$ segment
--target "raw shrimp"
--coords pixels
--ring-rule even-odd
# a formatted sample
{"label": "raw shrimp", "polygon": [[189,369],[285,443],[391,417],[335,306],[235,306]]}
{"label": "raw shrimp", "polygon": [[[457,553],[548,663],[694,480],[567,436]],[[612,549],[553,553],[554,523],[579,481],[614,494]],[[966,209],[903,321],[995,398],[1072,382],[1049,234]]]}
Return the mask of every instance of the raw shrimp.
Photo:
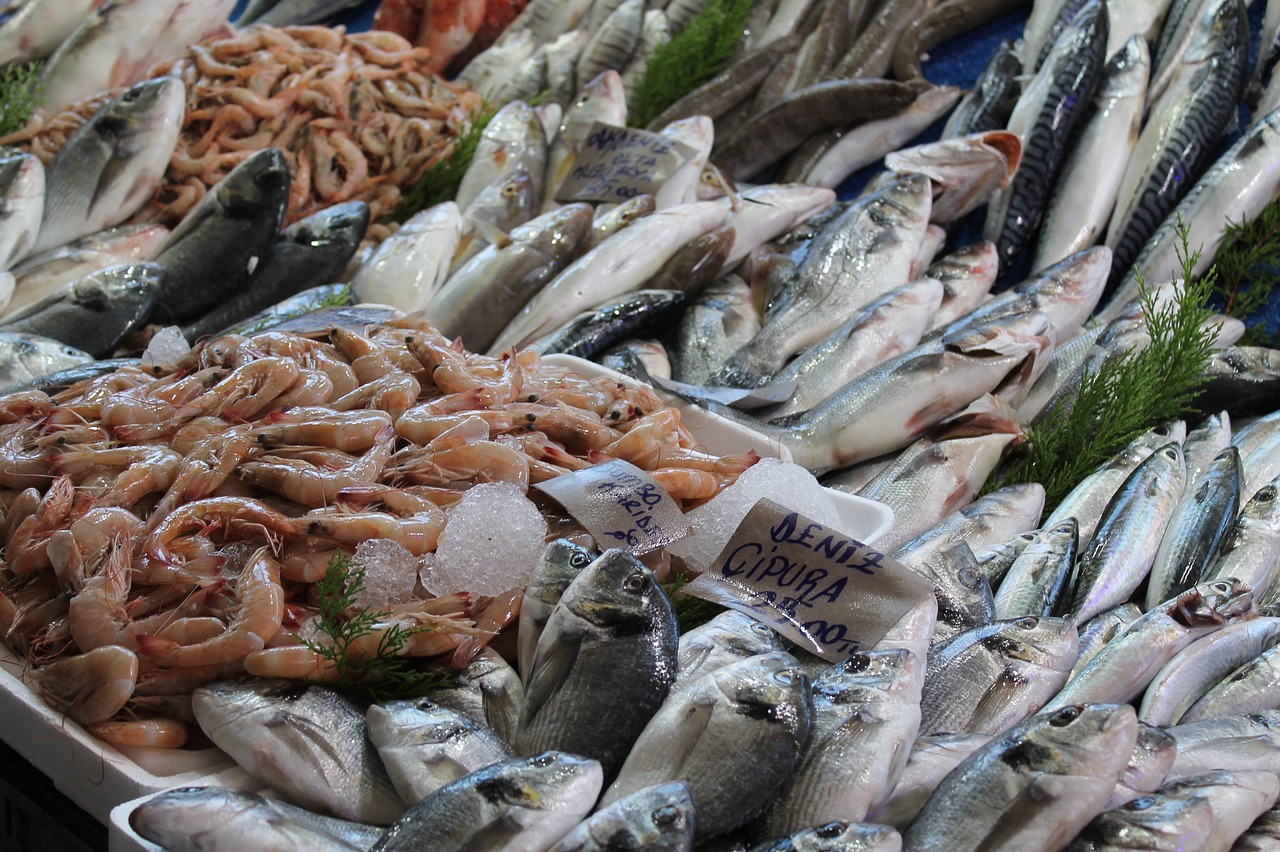
{"label": "raw shrimp", "polygon": [[13,423],[23,420],[31,420],[43,418],[50,413],[54,403],[46,393],[36,390],[9,393],[0,399],[0,423]]}
{"label": "raw shrimp", "polygon": [[100,506],[130,507],[149,493],[166,490],[171,486],[182,462],[182,457],[168,449],[155,445],[149,446],[76,451],[54,454],[49,458],[54,473],[78,475],[100,466],[124,468],[110,488],[94,502]]}
{"label": "raw shrimp", "polygon": [[137,634],[161,628],[170,618],[167,614],[136,623],[131,616],[128,595],[131,587],[130,550],[129,540],[121,535],[113,544],[111,553],[105,560],[99,572],[87,578],[81,590],[71,598],[67,606],[71,633],[78,647],[85,651],[107,646],[121,646],[132,650],[137,648]]}
{"label": "raw shrimp", "polygon": [[310,536],[341,544],[353,546],[368,539],[379,538],[395,541],[417,556],[434,550],[446,520],[442,510],[436,509],[430,512],[420,512],[405,518],[397,518],[382,513],[314,514],[287,520],[295,534]]}
{"label": "raw shrimp", "polygon": [[28,422],[19,422],[8,426],[0,427],[0,486],[11,488],[43,487],[49,480],[48,462],[37,444],[39,436],[34,426]]}
{"label": "raw shrimp", "polygon": [[335,502],[337,494],[344,487],[368,484],[377,480],[391,456],[396,436],[389,420],[385,420],[372,448],[361,457],[346,467],[335,471],[326,470],[304,461],[278,458],[246,462],[239,467],[239,474],[246,482],[275,492],[301,505],[312,507],[326,506]]}
{"label": "raw shrimp", "polygon": [[150,661],[169,666],[204,666],[240,660],[253,651],[261,650],[280,628],[284,609],[284,594],[280,584],[278,563],[270,555],[267,548],[260,548],[248,561],[237,581],[235,590],[236,604],[233,617],[224,632],[190,645],[180,645],[176,642],[151,635],[138,635],[139,651]]}
{"label": "raw shrimp", "polygon": [[183,564],[178,545],[180,539],[192,533],[219,526],[241,534],[258,534],[270,539],[271,535],[290,532],[294,529],[288,517],[256,500],[233,497],[211,497],[180,506],[160,521],[148,538],[146,554],[158,563]]}
{"label": "raw shrimp", "polygon": [[332,401],[329,405],[334,411],[346,411],[357,408],[377,409],[386,412],[395,420],[416,404],[421,392],[421,385],[415,377],[407,373],[392,373],[365,384]]}
{"label": "raw shrimp", "polygon": [[493,597],[481,606],[475,618],[475,628],[479,633],[465,636],[459,643],[452,658],[452,665],[458,669],[465,667],[500,631],[515,621],[519,615],[524,594],[523,589],[515,589]]}
{"label": "raw shrimp", "polygon": [[377,443],[391,425],[391,419],[385,412],[374,410],[334,411],[327,408],[308,408],[304,407],[269,415],[268,425],[257,427],[251,433],[262,446],[275,447],[304,444],[324,446],[348,452],[368,449]]}
{"label": "raw shrimp", "polygon": [[51,534],[67,523],[73,512],[75,500],[75,488],[69,477],[63,476],[56,479],[32,515],[25,517],[14,531],[8,542],[5,552],[9,568],[17,575],[28,574],[50,566],[47,551],[47,545]]}
{"label": "raw shrimp", "polygon": [[709,472],[685,468],[662,468],[649,473],[673,498],[684,500],[700,500],[712,497],[729,484],[732,484],[732,480],[726,482],[725,478]]}
{"label": "raw shrimp", "polygon": [[69,529],[56,531],[50,538],[47,550],[53,569],[64,589],[76,594],[82,589],[86,576],[96,572],[106,558],[118,536],[127,536],[130,540],[141,531],[142,521],[126,509],[118,507],[103,507],[90,510],[72,523]]}
{"label": "raw shrimp", "polygon": [[32,675],[36,689],[51,707],[65,713],[76,722],[85,725],[108,720],[122,709],[134,690],[138,679],[139,660],[132,650],[118,646],[106,646],[38,668]]}
{"label": "raw shrimp", "polygon": [[308,646],[302,645],[267,648],[251,653],[244,658],[244,671],[256,676],[301,679],[330,683],[339,681],[340,672],[336,665]]}
{"label": "raw shrimp", "polygon": [[86,725],[86,731],[97,738],[114,745],[170,749],[180,748],[187,743],[190,733],[188,725],[180,720],[165,718],[117,721],[104,721]]}
{"label": "raw shrimp", "polygon": [[211,414],[241,420],[250,419],[268,407],[297,380],[300,371],[295,361],[281,357],[266,357],[240,366],[212,388],[179,409],[175,417],[179,424],[202,414]]}
{"label": "raw shrimp", "polygon": [[396,475],[412,483],[422,485],[448,486],[460,482],[508,482],[527,489],[529,481],[529,463],[522,452],[493,441],[479,441],[426,454],[396,469]]}

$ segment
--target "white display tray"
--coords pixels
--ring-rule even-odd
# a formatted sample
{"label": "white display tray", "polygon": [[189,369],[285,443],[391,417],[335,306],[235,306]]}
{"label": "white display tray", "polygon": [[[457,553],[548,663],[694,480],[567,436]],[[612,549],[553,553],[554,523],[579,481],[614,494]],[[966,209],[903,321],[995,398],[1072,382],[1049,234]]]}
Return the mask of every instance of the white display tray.
{"label": "white display tray", "polygon": [[5,647],[0,645],[0,738],[53,781],[56,788],[99,821],[106,823],[112,808],[125,801],[177,786],[215,783],[225,772],[241,772],[227,755],[216,749],[193,750],[140,748],[117,748],[89,735],[82,727],[46,705],[23,679],[24,664]]}
{"label": "white display tray", "polygon": [[[741,424],[732,421],[698,406],[659,391],[655,391],[661,399],[680,411],[681,421],[695,437],[701,449],[717,455],[725,455],[754,450],[761,456],[791,461],[791,453],[778,442]],[[892,527],[894,520],[893,510],[881,502],[827,488],[844,524],[842,532],[866,544],[872,544]],[[543,363],[571,370],[589,377],[605,377],[633,386],[650,387],[628,376],[595,363],[575,356],[556,354],[542,357]]]}
{"label": "white display tray", "polygon": [[[141,804],[159,794],[162,790],[149,793],[119,804],[112,808],[107,821],[108,833],[108,852],[164,852],[163,848],[143,838],[134,831],[129,821],[130,816]],[[269,791],[264,791],[259,783],[238,768],[216,781],[173,785],[164,789],[186,786],[222,786],[261,792],[268,797],[273,797]]]}

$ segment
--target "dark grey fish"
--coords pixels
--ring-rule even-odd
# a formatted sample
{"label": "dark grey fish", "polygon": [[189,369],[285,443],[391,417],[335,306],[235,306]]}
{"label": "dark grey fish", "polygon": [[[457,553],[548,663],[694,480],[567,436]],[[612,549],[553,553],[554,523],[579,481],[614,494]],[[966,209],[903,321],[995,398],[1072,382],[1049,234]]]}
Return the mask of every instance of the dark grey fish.
{"label": "dark grey fish", "polygon": [[253,22],[257,18],[268,11],[273,7],[279,4],[282,0],[251,0],[234,23],[236,27],[243,27]]}
{"label": "dark grey fish", "polygon": [[837,820],[819,826],[802,830],[786,837],[768,841],[749,848],[751,852],[898,852],[901,848],[901,838],[897,830],[888,826]]}
{"label": "dark grey fish", "polygon": [[409,808],[387,831],[382,840],[373,849],[377,852],[408,852],[425,849],[450,850],[545,849],[562,837],[590,811],[603,784],[599,762],[558,751],[547,751],[537,755],[496,764],[466,776],[446,786]]}
{"label": "dark grey fish", "polygon": [[252,154],[207,192],[171,234],[155,259],[168,273],[157,309],[158,321],[188,320],[210,309],[245,286],[269,252],[279,232],[287,205],[290,176],[281,151],[270,147]]}
{"label": "dark grey fish", "polygon": [[696,115],[707,115],[713,119],[718,119],[752,96],[780,59],[799,45],[799,38],[787,37],[742,53],[729,62],[723,71],[667,108],[650,123],[648,129],[657,131],[674,121]]}
{"label": "dark grey fish", "polygon": [[246,334],[270,329],[279,324],[307,314],[322,307],[350,305],[352,300],[350,288],[344,284],[327,284],[307,289],[218,332],[217,337],[232,334]]}
{"label": "dark grey fish", "polygon": [[1101,2],[1089,1],[1055,41],[1044,66],[1027,89],[1010,119],[1008,129],[1023,138],[1022,156],[1017,172],[1007,188],[998,192],[989,205],[984,236],[997,244],[1001,268],[1006,274],[1013,269],[1037,232],[1048,200],[1048,189],[1059,169],[1071,134],[1085,115],[1103,75],[1108,22],[1105,8]]}
{"label": "dark grey fish", "polygon": [[1227,410],[1236,418],[1270,413],[1280,407],[1280,351],[1264,347],[1233,346],[1213,352],[1205,369],[1207,381],[1202,396],[1197,398],[1196,409],[1206,412]]}
{"label": "dark grey fish", "polygon": [[938,609],[937,620],[931,644],[944,642],[965,631],[988,624],[994,618],[994,606],[991,585],[979,570],[973,555],[967,544],[959,541],[952,546],[935,552],[923,559],[913,560],[912,569],[934,583]]}
{"label": "dark grey fish", "polygon": [[707,384],[712,375],[731,354],[753,337],[760,327],[760,319],[753,303],[750,287],[736,275],[729,275],[710,285],[689,303],[676,327],[672,351],[672,376],[680,381],[692,384]]}
{"label": "dark grey fish", "polygon": [[[362,0],[281,0],[267,10],[253,19],[251,23],[282,27],[321,23],[339,12],[359,6]],[[237,24],[243,26],[243,22],[238,20]]]}
{"label": "dark grey fish", "polygon": [[997,47],[978,78],[970,94],[961,100],[944,127],[942,138],[949,139],[1004,128],[1021,93],[1019,77],[1022,73],[1021,64],[1011,42],[1006,39]]}
{"label": "dark grey fish", "polygon": [[531,753],[553,746],[600,760],[607,780],[613,778],[636,739],[666,696],[676,672],[677,626],[672,605],[648,568],[626,551],[610,549],[582,571],[570,584],[551,615],[537,645],[515,740],[516,752]]}
{"label": "dark grey fish", "polygon": [[716,279],[729,256],[735,240],[735,232],[733,227],[726,225],[715,229],[693,240],[673,255],[645,284],[647,290],[678,290],[691,297],[698,295],[706,286]]}
{"label": "dark grey fish", "polygon": [[596,359],[612,346],[629,338],[658,333],[670,325],[682,310],[687,300],[685,294],[679,291],[646,289],[633,292],[572,319],[548,336],[534,342],[529,346],[544,355],[563,353],[589,359]]}
{"label": "dark grey fish", "polygon": [[538,641],[552,612],[573,579],[594,560],[596,555],[590,550],[567,539],[557,539],[548,544],[535,567],[525,591],[518,624],[518,670],[524,683],[528,681]]}
{"label": "dark grey fish", "polygon": [[364,237],[369,221],[369,206],[361,200],[328,207],[289,226],[271,248],[266,258],[255,271],[247,287],[219,304],[216,308],[181,330],[189,342],[216,333],[297,294],[306,285],[336,281]]}
{"label": "dark grey fish", "polygon": [[127,335],[146,321],[156,304],[168,272],[159,265],[149,263],[114,266],[92,273],[61,292],[29,306],[0,325],[2,332],[40,335],[74,345],[96,357],[107,357]]}
{"label": "dark grey fish", "polygon": [[599,809],[570,832],[552,848],[550,852],[613,852],[624,849],[643,849],[655,852],[681,852],[692,848],[696,822],[696,813],[688,784],[674,780],[642,789]]}

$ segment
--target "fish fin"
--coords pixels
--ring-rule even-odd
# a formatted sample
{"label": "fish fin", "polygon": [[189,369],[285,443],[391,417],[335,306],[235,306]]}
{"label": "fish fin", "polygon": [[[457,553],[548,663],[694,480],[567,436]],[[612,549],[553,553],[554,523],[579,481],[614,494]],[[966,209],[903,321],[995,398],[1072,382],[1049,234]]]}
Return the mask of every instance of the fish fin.
{"label": "fish fin", "polygon": [[474,230],[487,242],[500,249],[512,244],[512,240],[508,234],[492,223],[483,220],[471,219]]}
{"label": "fish fin", "polygon": [[685,763],[689,758],[709,723],[712,717],[716,702],[711,699],[695,696],[690,700],[688,709],[676,729],[674,735],[664,739],[664,750],[675,756],[672,766],[672,777],[679,777]]}
{"label": "fish fin", "polygon": [[506,730],[518,721],[520,713],[520,696],[513,694],[515,690],[499,689],[501,690],[482,690],[482,696],[485,719],[490,728],[497,732],[506,740],[514,736],[515,730]]}
{"label": "fish fin", "polygon": [[515,836],[524,830],[524,826],[519,818],[513,813],[514,809],[508,809],[501,816],[479,828],[456,848],[461,852],[480,852],[507,847]]}
{"label": "fish fin", "polygon": [[525,692],[521,726],[531,720],[556,693],[568,677],[576,660],[582,641],[582,634],[573,635],[562,630],[550,642],[545,631],[536,651],[529,679]]}
{"label": "fish fin", "polygon": [[982,695],[971,714],[965,730],[990,730],[990,722],[996,720],[1002,721],[1007,718],[1012,705],[1020,690],[1025,684],[1025,680],[1007,666]]}

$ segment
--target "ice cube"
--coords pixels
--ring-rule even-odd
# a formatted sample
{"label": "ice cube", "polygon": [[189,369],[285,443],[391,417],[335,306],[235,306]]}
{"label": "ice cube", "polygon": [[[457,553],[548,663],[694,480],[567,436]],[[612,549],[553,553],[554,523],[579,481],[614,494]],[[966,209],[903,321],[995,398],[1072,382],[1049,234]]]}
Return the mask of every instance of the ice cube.
{"label": "ice cube", "polygon": [[397,542],[386,539],[371,539],[360,543],[356,548],[352,562],[365,570],[364,589],[355,597],[355,605],[362,608],[382,609],[391,604],[404,602],[410,598],[417,580],[418,560],[411,552]]}
{"label": "ice cube", "polygon": [[190,347],[178,326],[168,326],[161,329],[153,335],[140,359],[143,368],[170,370],[190,351]]}
{"label": "ice cube", "polygon": [[691,535],[669,546],[670,553],[683,559],[688,567],[696,571],[704,571],[709,567],[727,543],[742,520],[760,498],[766,497],[817,522],[838,530],[841,526],[839,514],[829,494],[809,471],[799,465],[766,457],[746,470],[733,485],[687,515],[692,528]]}
{"label": "ice cube", "polygon": [[547,529],[543,515],[519,486],[508,483],[484,483],[469,489],[463,499],[448,509],[448,521],[436,548],[434,564],[424,572],[423,583],[435,596],[465,591],[481,595],[495,595],[526,585],[543,550]]}

